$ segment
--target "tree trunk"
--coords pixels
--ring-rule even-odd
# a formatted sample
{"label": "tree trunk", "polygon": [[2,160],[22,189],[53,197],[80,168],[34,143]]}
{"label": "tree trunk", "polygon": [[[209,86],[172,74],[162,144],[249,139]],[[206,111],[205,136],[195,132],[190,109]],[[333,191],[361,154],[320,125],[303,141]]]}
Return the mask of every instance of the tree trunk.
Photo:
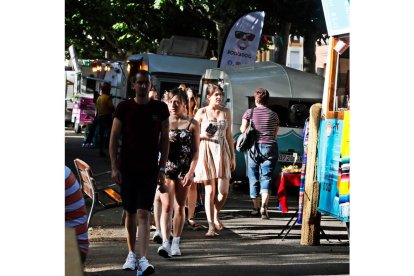
{"label": "tree trunk", "polygon": [[315,67],[316,57],[315,53],[316,47],[315,43],[316,43],[317,36],[315,32],[308,31],[305,33],[304,40],[304,72],[313,73],[315,73]]}
{"label": "tree trunk", "polygon": [[216,21],[217,39],[217,47],[216,52],[217,50],[217,58],[220,59],[221,55],[221,50],[223,49],[226,37],[224,36],[226,35],[225,24],[222,22],[218,22]]}
{"label": "tree trunk", "polygon": [[232,23],[234,22],[230,21],[227,17],[227,19],[217,20],[214,21],[216,26],[217,34],[217,57],[219,60],[221,56],[221,52],[224,47],[225,41],[227,37],[226,36],[227,32],[229,31],[232,26]]}
{"label": "tree trunk", "polygon": [[290,31],[291,23],[287,22],[283,22],[279,36],[280,37],[282,38],[282,42],[279,47],[278,52],[276,56],[275,62],[278,63],[282,65],[286,65],[287,51],[289,39],[289,35]]}

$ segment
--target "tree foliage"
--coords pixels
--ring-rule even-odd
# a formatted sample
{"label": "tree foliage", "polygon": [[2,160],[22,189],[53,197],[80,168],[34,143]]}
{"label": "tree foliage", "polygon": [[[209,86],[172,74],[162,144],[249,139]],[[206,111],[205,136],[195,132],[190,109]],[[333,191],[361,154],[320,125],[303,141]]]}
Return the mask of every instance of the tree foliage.
{"label": "tree foliage", "polygon": [[307,36],[312,33],[313,40],[320,37],[326,30],[322,7],[320,0],[274,0],[262,1],[240,0],[135,0],[104,0],[100,1],[86,0],[65,0],[65,45],[66,51],[70,45],[74,44],[80,58],[104,58],[107,51],[109,59],[122,59],[131,53],[146,51],[155,52],[162,38],[168,38],[174,35],[180,35],[206,38],[209,42],[209,54],[213,49],[217,55],[224,43],[224,36],[235,20],[249,12],[262,10],[266,12],[263,34],[271,35],[278,34],[282,37],[289,33]]}

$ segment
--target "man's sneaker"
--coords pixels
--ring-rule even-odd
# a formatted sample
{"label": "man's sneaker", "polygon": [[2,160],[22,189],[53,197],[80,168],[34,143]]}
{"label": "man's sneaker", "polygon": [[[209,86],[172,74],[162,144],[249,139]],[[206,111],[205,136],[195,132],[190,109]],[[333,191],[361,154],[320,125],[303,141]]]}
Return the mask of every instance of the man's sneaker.
{"label": "man's sneaker", "polygon": [[135,270],[137,267],[137,263],[136,254],[132,252],[130,252],[127,257],[126,260],[126,261],[123,266],[123,270]]}
{"label": "man's sneaker", "polygon": [[155,270],[153,265],[151,265],[148,261],[144,255],[139,261],[139,269],[138,269],[137,276],[139,275],[138,273],[141,272],[140,276],[141,275],[148,275],[153,274]]}
{"label": "man's sneaker", "polygon": [[152,240],[157,243],[160,244],[162,243],[162,236],[159,230],[155,230],[155,232],[154,232]]}
{"label": "man's sneaker", "polygon": [[172,245],[171,246],[171,255],[174,256],[181,256],[181,252],[179,247],[179,243],[177,243],[173,241]]}
{"label": "man's sneaker", "polygon": [[171,258],[171,251],[170,244],[167,242],[164,243],[159,247],[157,251],[159,255],[165,258]]}

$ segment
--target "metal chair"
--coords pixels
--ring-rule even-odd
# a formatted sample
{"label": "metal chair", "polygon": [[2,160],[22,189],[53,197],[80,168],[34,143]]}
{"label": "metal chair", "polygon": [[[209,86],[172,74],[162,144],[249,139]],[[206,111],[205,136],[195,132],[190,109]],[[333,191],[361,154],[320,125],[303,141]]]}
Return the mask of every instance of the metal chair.
{"label": "metal chair", "polygon": [[[119,187],[116,183],[111,183],[110,176],[110,171],[94,174],[89,164],[80,159],[75,159],[74,162],[78,176],[80,185],[82,190],[84,194],[92,200],[92,203],[90,207],[88,218],[88,228],[91,219],[93,215],[97,212],[113,208],[122,207],[122,202],[120,194],[118,191]],[[123,211],[121,222],[121,226],[123,224],[125,215]],[[100,180],[102,176],[107,176],[104,180]]]}

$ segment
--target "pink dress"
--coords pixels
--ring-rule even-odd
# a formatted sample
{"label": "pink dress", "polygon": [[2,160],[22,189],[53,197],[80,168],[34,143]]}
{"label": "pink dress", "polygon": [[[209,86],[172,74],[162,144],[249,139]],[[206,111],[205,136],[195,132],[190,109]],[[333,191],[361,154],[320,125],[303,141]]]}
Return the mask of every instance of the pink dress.
{"label": "pink dress", "polygon": [[[225,112],[225,119],[221,120],[209,120],[205,112],[205,117],[201,123],[201,129],[198,161],[195,170],[195,175],[194,182],[200,182],[220,178],[230,179],[231,175],[231,170],[230,165],[231,165],[229,145],[226,138],[226,130],[228,126]],[[205,131],[210,123],[217,127],[217,131],[211,136]]]}

